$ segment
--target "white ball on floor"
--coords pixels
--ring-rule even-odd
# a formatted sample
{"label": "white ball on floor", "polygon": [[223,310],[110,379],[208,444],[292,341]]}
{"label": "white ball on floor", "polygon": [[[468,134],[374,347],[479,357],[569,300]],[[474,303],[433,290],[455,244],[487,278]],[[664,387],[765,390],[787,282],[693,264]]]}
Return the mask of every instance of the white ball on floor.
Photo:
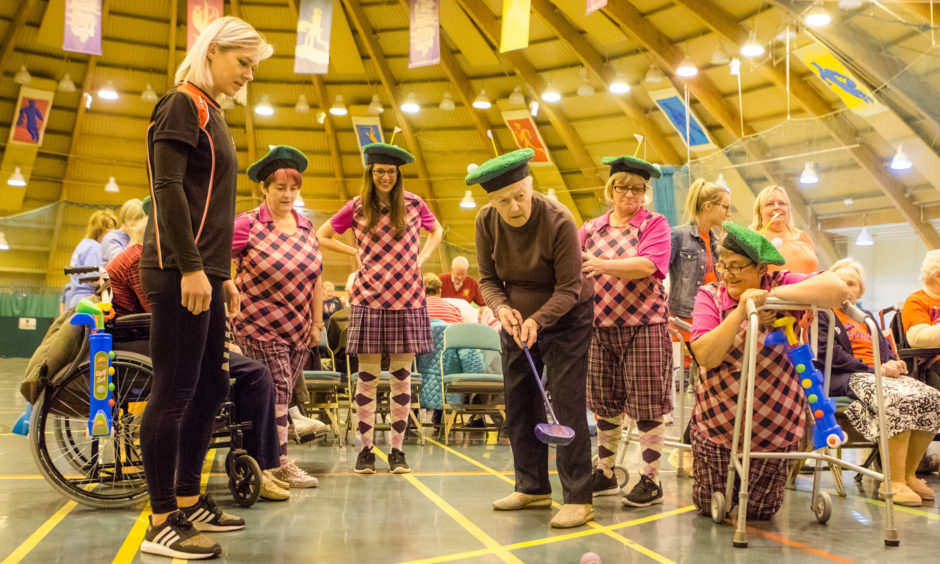
{"label": "white ball on floor", "polygon": [[581,556],[580,564],[601,564],[601,560],[600,556],[596,553],[592,552],[588,552]]}

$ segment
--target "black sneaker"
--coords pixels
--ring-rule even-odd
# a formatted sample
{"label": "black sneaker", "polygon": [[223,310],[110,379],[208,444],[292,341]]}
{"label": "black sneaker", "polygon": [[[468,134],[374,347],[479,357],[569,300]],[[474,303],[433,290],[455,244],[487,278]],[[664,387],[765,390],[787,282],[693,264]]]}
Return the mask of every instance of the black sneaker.
{"label": "black sneaker", "polygon": [[594,497],[616,495],[621,491],[617,480],[616,474],[612,473],[611,477],[606,477],[601,468],[595,468],[592,477],[592,491]]}
{"label": "black sneaker", "polygon": [[201,531],[220,532],[240,530],[244,528],[245,522],[242,518],[225,513],[214,501],[209,494],[200,495],[196,504],[187,508],[181,508],[180,510],[196,529]]}
{"label": "black sneaker", "polygon": [[388,456],[388,460],[390,472],[395,474],[410,473],[411,470],[406,461],[404,452],[396,448],[392,448]]}
{"label": "black sneaker", "polygon": [[190,521],[179,511],[175,511],[168,516],[165,522],[158,526],[153,526],[151,517],[140,552],[181,559],[202,559],[213,558],[220,555],[222,551],[221,547],[206,535],[198,531]]}
{"label": "black sneaker", "polygon": [[663,494],[661,484],[656,484],[648,476],[641,474],[640,480],[634,487],[629,494],[621,499],[621,503],[626,506],[637,507],[648,507],[655,504],[662,503],[663,499]]}
{"label": "black sneaker", "polygon": [[355,473],[366,474],[375,474],[375,455],[372,451],[372,447],[364,447],[357,457],[355,468]]}

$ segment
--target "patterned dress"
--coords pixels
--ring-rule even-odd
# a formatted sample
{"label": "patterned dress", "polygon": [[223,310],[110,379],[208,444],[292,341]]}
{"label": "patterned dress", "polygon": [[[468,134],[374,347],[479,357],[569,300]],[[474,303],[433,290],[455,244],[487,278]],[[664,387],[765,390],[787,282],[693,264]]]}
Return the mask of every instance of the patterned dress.
{"label": "patterned dress", "polygon": [[656,273],[643,278],[628,279],[607,275],[594,277],[594,329],[589,355],[587,395],[588,406],[602,417],[613,417],[625,412],[633,419],[650,420],[672,411],[673,405],[670,393],[672,354],[668,332],[668,313],[663,283],[670,253],[670,228],[665,217],[640,208],[625,226],[612,226],[609,213],[585,223],[579,233],[584,252],[604,259],[647,258],[656,265]]}
{"label": "patterned dress", "polygon": [[420,230],[433,231],[436,219],[420,197],[404,191],[404,202],[406,213],[404,235],[399,239],[395,239],[395,230],[388,213],[383,213],[372,232],[367,231],[361,198],[356,196],[329,220],[335,232],[342,233],[352,227],[361,265],[355,276],[350,295],[351,313],[346,350],[349,354],[424,353],[434,350],[426,306],[422,276],[418,261],[420,249]]}

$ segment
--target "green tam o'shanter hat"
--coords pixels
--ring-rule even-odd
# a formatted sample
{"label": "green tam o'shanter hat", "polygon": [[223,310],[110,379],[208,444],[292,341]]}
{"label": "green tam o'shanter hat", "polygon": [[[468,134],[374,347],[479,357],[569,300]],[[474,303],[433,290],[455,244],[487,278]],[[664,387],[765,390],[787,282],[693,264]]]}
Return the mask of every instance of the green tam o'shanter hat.
{"label": "green tam o'shanter hat", "polygon": [[249,166],[247,170],[247,174],[250,179],[255,182],[260,182],[265,180],[271,174],[280,169],[287,168],[296,170],[301,173],[305,171],[308,165],[308,161],[304,154],[296,148],[285,145],[278,145],[273,148],[261,159]]}
{"label": "green tam o'shanter hat", "polygon": [[746,256],[756,264],[769,264],[781,266],[785,264],[785,259],[769,240],[760,234],[748,228],[729,222],[724,222],[722,226],[726,233],[722,246],[733,252]]}
{"label": "green tam o'shanter hat", "polygon": [[530,174],[528,162],[534,158],[535,152],[531,147],[512,151],[489,160],[469,172],[465,178],[466,185],[480,184],[486,192],[493,192],[521,180]]}
{"label": "green tam o'shanter hat", "polygon": [[385,143],[374,143],[363,146],[363,151],[366,157],[366,165],[378,164],[382,164],[399,166],[413,162],[416,158],[409,152],[396,145]]}
{"label": "green tam o'shanter hat", "polygon": [[603,157],[601,160],[602,163],[611,167],[610,174],[624,172],[638,175],[647,180],[651,178],[659,178],[661,174],[659,167],[642,159],[626,155],[613,157]]}

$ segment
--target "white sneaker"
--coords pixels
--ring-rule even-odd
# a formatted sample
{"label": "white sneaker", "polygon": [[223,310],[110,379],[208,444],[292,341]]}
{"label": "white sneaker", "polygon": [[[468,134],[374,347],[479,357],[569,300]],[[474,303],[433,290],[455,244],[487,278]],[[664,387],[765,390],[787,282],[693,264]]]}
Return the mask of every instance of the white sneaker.
{"label": "white sneaker", "polygon": [[304,436],[312,434],[317,434],[326,433],[329,429],[328,425],[318,420],[309,418],[302,414],[297,406],[294,406],[289,409],[289,414],[295,430],[299,436]]}

